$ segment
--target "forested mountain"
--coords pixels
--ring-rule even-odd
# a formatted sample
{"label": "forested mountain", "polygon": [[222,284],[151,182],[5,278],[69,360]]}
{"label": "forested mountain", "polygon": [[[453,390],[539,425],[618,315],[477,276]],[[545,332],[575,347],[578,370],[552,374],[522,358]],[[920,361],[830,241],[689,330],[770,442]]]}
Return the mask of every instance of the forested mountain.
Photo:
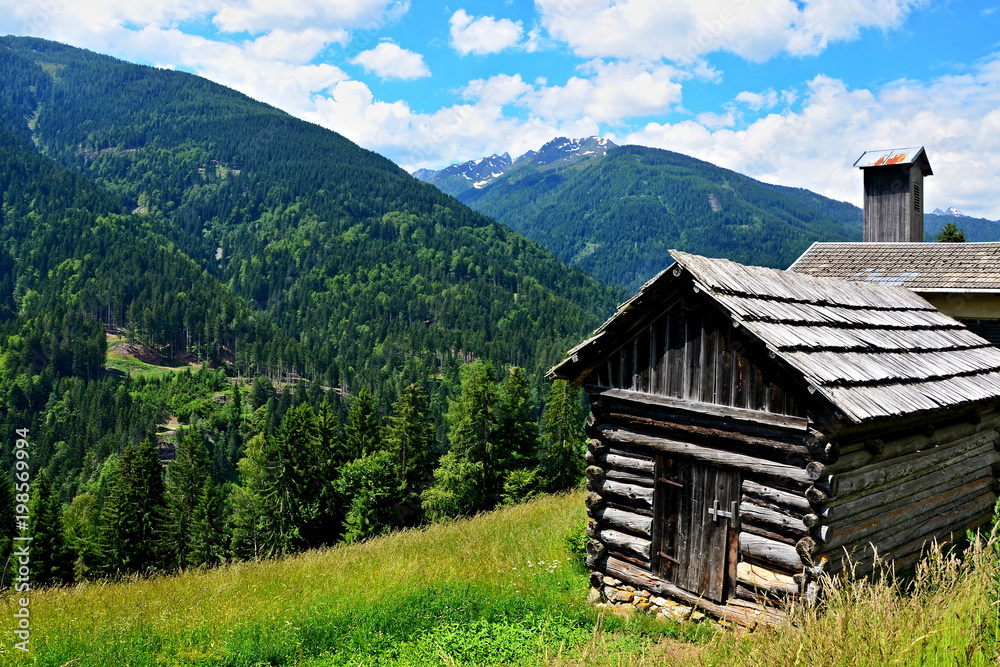
{"label": "forested mountain", "polygon": [[[156,233],[259,313],[274,321],[288,340],[282,345],[234,342],[237,362],[260,371],[293,370],[331,385],[382,385],[391,378],[397,390],[412,380],[474,355],[533,368],[543,367],[607,313],[614,300],[607,290],[578,270],[569,270],[542,248],[408,176],[391,162],[339,136],[196,76],[131,64],[40,39],[0,38],[0,88],[4,128],[34,145],[39,153],[95,183],[119,209],[133,212],[132,221]],[[107,326],[130,326],[128,309],[103,302],[100,317]],[[409,368],[405,380],[395,369]]]}
{"label": "forested mountain", "polygon": [[732,171],[675,152],[636,146],[611,146],[603,156],[564,161],[518,160],[501,176],[478,188],[469,188],[455,193],[460,200],[546,246],[564,261],[583,268],[602,281],[634,290],[670,262],[667,250],[676,248],[704,255],[725,257],[744,263],[784,268],[815,240],[861,240],[860,220],[845,220],[849,205],[803,191],[766,185]]}
{"label": "forested mountain", "polygon": [[[0,451],[0,562],[8,562],[15,535],[32,536],[32,585],[198,567],[359,539],[433,518],[469,514],[571,485],[582,476],[584,438],[580,393],[542,383],[539,374],[606,316],[621,293],[558,261],[550,252],[341,137],[193,75],[135,65],[39,39],[4,37],[0,47],[0,434],[29,454],[29,471],[11,445]],[[16,457],[31,487],[30,520],[16,528],[14,487],[10,483]]]}

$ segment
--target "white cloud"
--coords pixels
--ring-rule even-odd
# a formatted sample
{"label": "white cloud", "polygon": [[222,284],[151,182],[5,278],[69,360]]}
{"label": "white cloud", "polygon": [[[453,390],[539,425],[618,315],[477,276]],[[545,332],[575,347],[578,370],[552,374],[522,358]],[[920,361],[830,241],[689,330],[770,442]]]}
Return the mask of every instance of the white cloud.
{"label": "white cloud", "polygon": [[375,28],[395,20],[409,9],[409,1],[385,0],[299,0],[292,2],[276,2],[272,0],[247,0],[237,3],[218,0],[219,8],[214,12],[213,23],[224,32],[248,32],[256,34],[276,29],[300,29],[310,27],[346,27]]}
{"label": "white cloud", "polygon": [[246,43],[245,47],[248,55],[259,60],[277,60],[288,63],[303,64],[310,62],[328,45],[332,43],[345,44],[349,38],[346,30],[324,30],[311,28],[299,31],[292,31],[277,29]]}
{"label": "white cloud", "polygon": [[[499,52],[516,45],[521,38],[524,31],[522,23],[506,19],[497,19],[491,16],[483,16],[475,19],[461,8],[452,15],[450,22],[450,35],[452,47],[462,55],[475,54],[480,55]],[[537,42],[537,36],[528,42],[532,44]]]}
{"label": "white cloud", "polygon": [[462,98],[471,100],[475,99],[491,106],[501,106],[518,101],[535,89],[523,80],[519,74],[513,75],[500,74],[489,78],[470,81],[462,92]]}
{"label": "white cloud", "polygon": [[416,113],[404,101],[386,102],[377,100],[365,84],[357,81],[346,81],[335,86],[332,96],[314,97],[312,110],[301,115],[306,119],[337,131],[363,146],[391,156],[408,171],[423,167],[439,168],[450,163],[506,151],[514,155],[537,148],[555,136],[589,136],[599,132],[597,124],[587,119],[571,119],[565,122],[552,122],[533,117],[523,120],[504,115],[499,100],[509,93],[498,93],[505,83],[487,81],[478,87],[478,101],[443,108],[433,113]]}
{"label": "white cloud", "polygon": [[926,180],[926,210],[953,205],[968,213],[1000,220],[1000,203],[996,199],[996,174],[1000,172],[1000,52],[967,75],[941,77],[929,82],[901,80],[877,90],[850,89],[841,81],[820,75],[809,81],[801,110],[770,114],[741,129],[718,129],[693,120],[670,124],[651,123],[622,140],[679,151],[769,182],[808,188],[831,197],[861,204],[861,177],[851,165],[867,149],[925,145],[936,175]]}
{"label": "white cloud", "polygon": [[610,62],[594,61],[584,66],[583,71],[593,76],[586,78],[573,76],[562,86],[539,87],[529,98],[528,105],[532,112],[540,117],[563,120],[584,115],[596,122],[617,122],[625,118],[664,113],[681,101],[681,86],[675,80],[683,76],[678,70],[666,65],[646,66],[632,62]]}
{"label": "white cloud", "polygon": [[764,109],[770,109],[777,105],[778,101],[778,94],[772,88],[762,93],[758,93],[750,91],[742,91],[736,95],[735,101],[745,104],[751,109],[757,111]]}
{"label": "white cloud", "polygon": [[797,56],[820,53],[830,42],[856,38],[862,28],[893,28],[899,26],[911,10],[925,0],[700,0],[682,0],[666,3],[661,0],[535,0],[543,24],[553,37],[568,44],[576,54],[584,57],[666,59],[688,63],[715,51],[728,51],[750,60],[763,61],[783,51]]}
{"label": "white cloud", "polygon": [[402,48],[391,42],[383,42],[372,49],[360,53],[350,62],[360,65],[370,72],[374,73],[383,79],[396,79],[411,80],[430,76],[431,72],[425,63],[422,55]]}

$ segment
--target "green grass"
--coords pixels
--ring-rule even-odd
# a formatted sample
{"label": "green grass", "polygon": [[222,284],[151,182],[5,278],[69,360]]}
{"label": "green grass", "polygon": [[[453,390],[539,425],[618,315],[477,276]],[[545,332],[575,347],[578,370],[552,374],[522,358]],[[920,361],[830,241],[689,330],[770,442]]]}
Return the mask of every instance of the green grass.
{"label": "green grass", "polygon": [[152,365],[137,359],[118,356],[113,353],[109,353],[105,365],[109,369],[114,370],[133,377],[143,377],[154,378],[172,374],[186,370],[191,368],[187,365],[172,367]]}
{"label": "green grass", "polygon": [[748,665],[788,666],[809,664],[834,667],[945,666],[983,666],[1000,664],[1000,610],[997,603],[1000,592],[1000,544],[995,533],[988,539],[976,540],[962,553],[934,548],[917,567],[914,576],[902,579],[893,575],[889,566],[875,577],[864,579],[843,579],[829,583],[823,603],[817,608],[796,610],[791,623],[749,635],[720,635],[704,657],[708,664],[741,666]]}
{"label": "green grass", "polygon": [[[708,627],[682,626],[647,618],[603,618],[586,601],[587,576],[567,551],[566,535],[585,518],[581,495],[549,497],[467,520],[397,534],[356,545],[312,552],[279,561],[237,564],[211,571],[116,584],[90,584],[33,593],[32,602],[32,654],[17,655],[8,634],[0,634],[0,659],[10,663],[58,667],[77,659],[73,667],[220,666],[300,665],[310,667],[341,665],[429,665],[434,664],[541,665],[557,660],[579,661],[602,646],[626,646],[631,653],[647,650],[672,636],[691,640],[708,634]],[[13,600],[8,595],[0,604],[0,616],[11,619]]]}
{"label": "green grass", "polygon": [[[961,557],[934,551],[905,582],[888,575],[874,579],[831,581],[825,601],[819,608],[792,610],[792,621],[774,629],[718,631],[713,623],[679,625],[642,616],[618,617],[586,603],[587,574],[567,548],[585,519],[581,493],[540,499],[464,521],[404,532],[356,545],[311,552],[283,560],[235,564],[215,570],[121,583],[97,583],[31,593],[32,653],[14,652],[12,632],[0,630],[0,664],[71,667],[225,667],[377,665],[604,665],[622,667],[649,665],[812,665],[855,667],[894,665],[997,665],[1000,552],[996,539],[975,543]],[[13,595],[0,598],[1,627],[12,627]]]}

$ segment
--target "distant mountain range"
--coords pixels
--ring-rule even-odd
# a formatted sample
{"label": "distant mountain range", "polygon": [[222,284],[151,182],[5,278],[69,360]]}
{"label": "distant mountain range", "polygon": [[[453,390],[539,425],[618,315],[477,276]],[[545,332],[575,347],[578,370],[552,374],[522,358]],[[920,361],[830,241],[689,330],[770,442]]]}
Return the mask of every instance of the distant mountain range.
{"label": "distant mountain range", "polygon": [[471,198],[470,190],[480,190],[491,184],[510,170],[523,166],[531,165],[539,169],[552,169],[570,165],[587,159],[605,156],[609,149],[617,146],[609,140],[594,136],[582,139],[555,138],[537,151],[528,151],[513,160],[507,152],[452,165],[442,170],[419,169],[412,176],[436,186],[443,191],[460,199]]}
{"label": "distant mountain range", "polygon": [[944,210],[937,208],[932,212],[935,215],[941,216],[964,217],[971,217],[954,207],[950,207]]}
{"label": "distant mountain range", "polygon": [[802,190],[767,185],[726,169],[671,151],[635,146],[619,146],[603,138],[571,139],[560,137],[508,163],[502,155],[466,162],[436,172],[424,170],[415,175],[549,248],[563,261],[580,266],[604,282],[635,289],[671,262],[667,251],[672,248],[754,264],[777,267],[787,266],[815,240],[860,240],[862,215],[855,207]]}
{"label": "distant mountain range", "polygon": [[[582,267],[600,280],[634,290],[671,262],[666,250],[674,248],[709,256],[725,257],[744,263],[785,268],[814,241],[861,241],[864,214],[859,207],[803,189],[767,184],[680,153],[638,146],[620,146],[599,137],[572,139],[560,137],[511,161],[508,153],[456,164],[440,171],[420,170],[414,175],[549,248],[563,261]],[[968,217],[954,208],[925,215],[926,240],[932,240],[947,222],[955,222],[971,241],[1000,240],[1000,223]]]}

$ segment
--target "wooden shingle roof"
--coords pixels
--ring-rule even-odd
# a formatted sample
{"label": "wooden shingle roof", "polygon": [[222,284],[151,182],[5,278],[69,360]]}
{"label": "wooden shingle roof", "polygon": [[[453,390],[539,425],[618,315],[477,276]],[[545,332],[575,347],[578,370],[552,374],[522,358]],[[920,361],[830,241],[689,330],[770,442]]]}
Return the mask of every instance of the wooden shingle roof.
{"label": "wooden shingle roof", "polygon": [[803,378],[816,391],[854,422],[935,410],[1000,397],[1000,350],[943,314],[918,295],[904,288],[826,279],[671,251],[676,263],[650,281],[588,339],[569,352],[567,358],[549,372],[549,376],[582,381],[580,374],[601,360],[588,358],[607,352],[618,331],[623,331],[647,309],[661,307],[654,295],[666,293],[670,283],[689,273],[696,286]]}
{"label": "wooden shingle roof", "polygon": [[820,277],[902,286],[915,291],[988,291],[1000,292],[1000,242],[980,243],[815,243],[788,269],[792,272]]}

